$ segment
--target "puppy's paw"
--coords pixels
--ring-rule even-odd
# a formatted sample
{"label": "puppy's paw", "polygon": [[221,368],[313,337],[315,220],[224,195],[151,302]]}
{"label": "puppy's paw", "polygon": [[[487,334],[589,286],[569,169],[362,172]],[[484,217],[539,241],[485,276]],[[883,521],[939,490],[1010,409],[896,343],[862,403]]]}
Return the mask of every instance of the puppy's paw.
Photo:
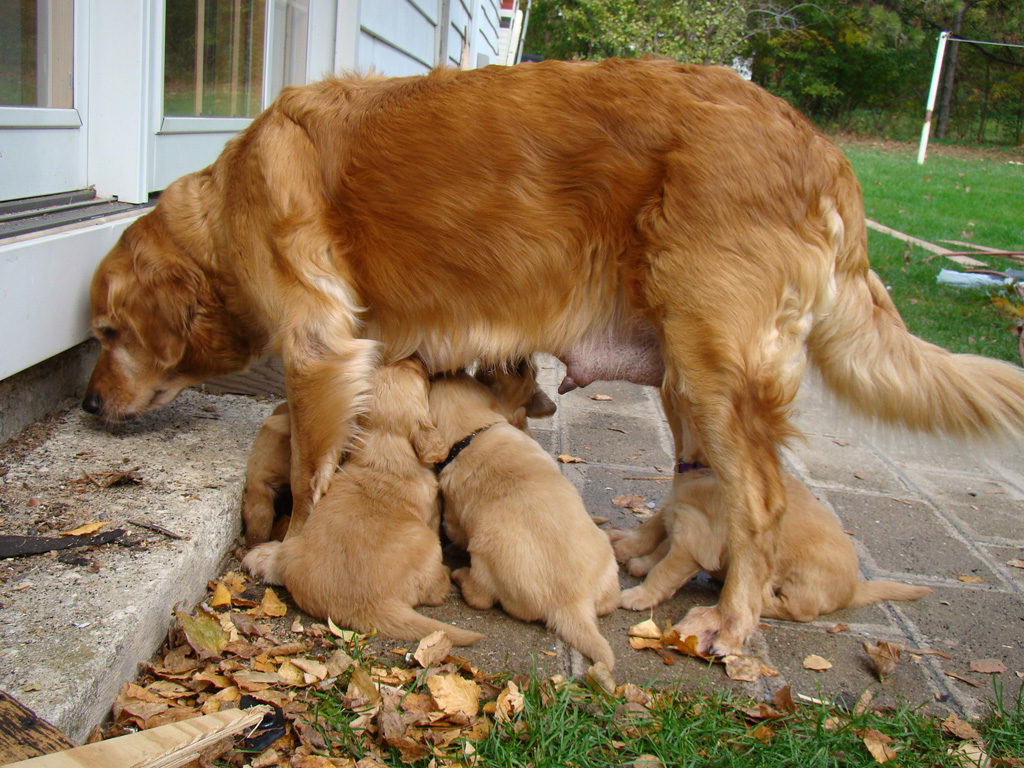
{"label": "puppy's paw", "polygon": [[709,606],[707,607],[696,607],[690,610],[684,618],[672,628],[684,639],[694,635],[697,639],[697,651],[704,654],[716,653],[714,644],[722,626],[722,619],[718,606]]}
{"label": "puppy's paw", "polygon": [[640,557],[634,557],[629,560],[626,568],[628,573],[634,577],[641,578],[647,575],[660,558],[650,555]]}
{"label": "puppy's paw", "polygon": [[613,548],[615,557],[618,562],[623,563],[643,553],[639,551],[639,548],[636,543],[637,536],[635,530],[627,530],[616,528],[607,528],[605,531]]}
{"label": "puppy's paw", "polygon": [[657,605],[659,601],[655,597],[645,590],[643,585],[625,590],[621,593],[620,606],[629,610],[638,611],[648,609]]}
{"label": "puppy's paw", "polygon": [[267,584],[276,585],[283,585],[283,576],[277,561],[278,551],[281,546],[280,542],[272,541],[257,546],[248,552],[242,561],[242,568],[255,578]]}

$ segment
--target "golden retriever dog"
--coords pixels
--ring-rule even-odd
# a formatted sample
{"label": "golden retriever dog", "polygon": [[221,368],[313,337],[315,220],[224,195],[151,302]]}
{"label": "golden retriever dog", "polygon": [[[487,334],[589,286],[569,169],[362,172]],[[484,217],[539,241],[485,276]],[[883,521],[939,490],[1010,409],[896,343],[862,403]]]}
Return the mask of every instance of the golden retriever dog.
{"label": "golden retriever dog", "polygon": [[242,513],[247,545],[251,547],[269,539],[275,522],[275,501],[290,481],[290,447],[291,431],[287,402],[282,402],[264,422],[254,441],[247,464],[245,487],[242,504]]}
{"label": "golden retriever dog", "polygon": [[243,558],[243,568],[268,583],[286,585],[296,604],[309,614],[365,633],[374,629],[395,638],[413,641],[441,629],[458,645],[474,644],[482,635],[425,617],[414,610],[415,604],[440,605],[450,593],[449,569],[443,565],[439,536],[440,510],[437,479],[431,465],[445,457],[447,449],[435,427],[427,405],[428,380],[420,362],[409,359],[378,368],[368,411],[362,420],[362,429],[326,495],[319,500],[302,531],[283,542],[261,543]]}
{"label": "golden retriever dog", "polygon": [[[886,581],[860,581],[857,552],[838,522],[798,479],[784,472],[782,476],[787,505],[782,520],[770,594],[764,600],[760,616],[808,623],[824,613],[871,604],[884,600],[914,600],[932,592],[927,588]],[[670,497],[661,510],[638,527],[629,530],[607,529],[617,557],[633,576],[647,576],[643,584],[622,592],[621,606],[633,610],[649,609],[667,599],[702,570],[720,580],[725,580],[729,566],[728,543],[729,513],[720,482],[708,469],[685,472],[673,486]]]}
{"label": "golden retriever dog", "polygon": [[292,425],[292,537],[329,484],[368,394],[377,360],[394,361],[418,352],[431,372],[458,370],[478,359],[496,363],[543,351],[558,356],[642,322],[654,330],[667,388],[685,397],[732,514],[728,545],[732,560],[717,612],[693,614],[687,630],[719,653],[739,652],[762,610],[785,503],[776,450],[793,433],[789,409],[809,359],[832,390],[867,415],[916,429],[964,435],[1018,434],[1024,424],[1024,374],[1011,364],[945,352],[910,335],[870,262],[860,186],[843,152],[791,107],[729,70],[663,61],[611,61],[551,62],[394,78],[350,76],[287,89],[207,167],[171,183],[152,211],[132,224],[98,268],[91,287],[92,328],[103,346],[83,400],[85,410],[109,421],[131,418],[171,401],[182,387],[247,365],[257,354],[281,353]]}
{"label": "golden retriever dog", "polygon": [[614,654],[597,626],[596,617],[614,611],[619,603],[618,569],[607,537],[591,520],[574,485],[562,475],[555,460],[533,438],[511,424],[504,409],[486,387],[464,372],[434,379],[430,391],[430,407],[445,444],[451,447],[446,460],[438,465],[446,532],[453,543],[470,553],[470,566],[451,573],[469,606],[486,610],[498,602],[508,614],[525,621],[542,621],[561,638],[595,662],[600,661],[613,668]]}

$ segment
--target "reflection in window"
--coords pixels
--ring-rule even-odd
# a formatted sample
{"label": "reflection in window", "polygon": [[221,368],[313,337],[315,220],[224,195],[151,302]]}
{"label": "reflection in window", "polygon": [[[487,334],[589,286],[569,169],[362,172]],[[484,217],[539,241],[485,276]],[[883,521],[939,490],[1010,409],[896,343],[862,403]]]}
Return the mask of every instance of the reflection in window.
{"label": "reflection in window", "polygon": [[262,98],[266,0],[166,0],[164,114],[171,116],[253,117],[261,110]]}
{"label": "reflection in window", "polygon": [[[304,82],[309,0],[166,0],[164,116],[254,117],[263,107],[264,77],[268,78],[269,96],[275,96],[282,86]],[[272,66],[265,66],[269,54]]]}
{"label": "reflection in window", "polygon": [[0,106],[72,108],[73,102],[74,0],[0,0]]}

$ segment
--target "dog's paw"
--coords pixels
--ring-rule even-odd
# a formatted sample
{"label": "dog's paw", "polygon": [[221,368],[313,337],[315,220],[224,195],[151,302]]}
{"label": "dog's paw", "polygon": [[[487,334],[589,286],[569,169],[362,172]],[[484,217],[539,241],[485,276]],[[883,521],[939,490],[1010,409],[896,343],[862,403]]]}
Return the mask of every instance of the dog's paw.
{"label": "dog's paw", "polygon": [[283,585],[283,577],[277,562],[277,556],[281,543],[273,541],[256,546],[246,554],[242,561],[242,568],[255,578],[267,584],[276,585]]}
{"label": "dog's paw", "polygon": [[614,528],[605,529],[613,549],[616,560],[622,564],[632,558],[642,554],[636,544],[636,531]]}
{"label": "dog's paw", "polygon": [[620,604],[621,607],[629,610],[638,611],[648,609],[655,606],[659,601],[652,595],[644,589],[643,585],[625,590],[621,593]]}
{"label": "dog's paw", "polygon": [[626,569],[629,574],[637,578],[642,578],[647,575],[659,559],[651,555],[639,557],[632,557],[628,562]]}
{"label": "dog's paw", "polygon": [[[697,637],[697,649],[700,654],[718,654],[715,643],[722,626],[722,619],[719,607],[715,606],[699,607],[692,608],[681,621],[676,624],[673,628],[682,639],[692,636]],[[728,651],[724,656],[737,651]]]}

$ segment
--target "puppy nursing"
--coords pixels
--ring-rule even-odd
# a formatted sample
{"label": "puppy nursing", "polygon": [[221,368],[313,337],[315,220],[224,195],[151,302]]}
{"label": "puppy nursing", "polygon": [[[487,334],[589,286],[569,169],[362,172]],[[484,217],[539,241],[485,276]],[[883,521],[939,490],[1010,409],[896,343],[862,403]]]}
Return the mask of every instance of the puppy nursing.
{"label": "puppy nursing", "polygon": [[436,378],[430,389],[430,407],[445,444],[453,449],[440,467],[439,480],[444,501],[445,529],[452,541],[469,552],[472,565],[452,572],[468,605],[484,610],[499,602],[508,614],[525,621],[543,621],[559,636],[594,661],[613,667],[614,659],[610,646],[597,627],[596,617],[612,612],[619,604],[618,570],[608,538],[594,525],[573,485],[563,477],[554,459],[531,438],[509,423],[507,405],[504,409],[489,389],[466,373]]}
{"label": "puppy nursing", "polygon": [[[335,476],[328,493],[319,500],[301,533],[284,541],[261,544],[246,554],[242,566],[268,583],[285,584],[298,606],[315,617],[327,618],[363,633],[375,629],[398,639],[415,640],[441,629],[458,645],[470,645],[483,636],[434,620],[412,610],[418,604],[439,605],[450,592],[449,571],[443,564],[438,533],[440,517],[437,480],[429,465],[443,457],[445,449],[427,409],[427,377],[421,365],[410,359],[380,368],[375,375],[371,406],[362,421],[362,435]],[[245,506],[247,537],[257,539],[269,530],[264,507]]]}
{"label": "puppy nursing", "polygon": [[[782,474],[787,506],[782,519],[776,565],[769,593],[764,596],[761,617],[810,622],[822,614],[888,600],[913,600],[930,593],[931,589],[885,581],[860,582],[856,550],[835,519],[794,476]],[[709,470],[695,470],[676,477],[669,500],[657,514],[633,530],[608,530],[618,561],[625,562],[632,576],[647,576],[642,585],[623,591],[621,606],[639,611],[662,603],[702,570],[723,581],[729,568],[728,539],[729,512],[721,484]]]}

